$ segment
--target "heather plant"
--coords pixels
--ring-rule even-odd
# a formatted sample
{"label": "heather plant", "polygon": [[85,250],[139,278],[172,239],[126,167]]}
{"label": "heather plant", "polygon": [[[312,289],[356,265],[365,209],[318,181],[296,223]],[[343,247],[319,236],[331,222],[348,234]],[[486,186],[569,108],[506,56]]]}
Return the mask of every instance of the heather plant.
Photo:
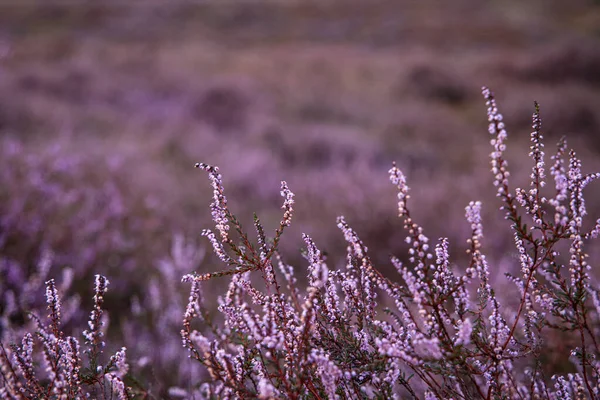
{"label": "heather plant", "polygon": [[31,399],[54,398],[58,399],[109,398],[129,399],[134,397],[131,388],[125,386],[124,379],[129,369],[126,357],[126,349],[122,348],[107,360],[103,356],[106,319],[103,308],[104,298],[109,282],[104,276],[97,275],[95,279],[94,294],[94,307],[90,315],[87,330],[82,332],[85,340],[83,348],[77,338],[64,333],[61,326],[62,308],[58,288],[53,278],[46,282],[46,297],[48,313],[46,324],[39,315],[30,314],[36,326],[35,333],[28,332],[23,335],[20,345],[14,344],[8,348],[0,341],[0,368],[1,378],[0,397],[4,399]]}
{"label": "heather plant", "polygon": [[[585,231],[583,219],[586,213],[583,191],[599,174],[584,174],[574,150],[567,152],[566,140],[561,140],[549,170],[555,188],[545,189],[548,178],[538,104],[534,111],[530,155],[533,161],[530,188],[511,189],[505,156],[507,131],[491,90],[484,88],[492,147],[491,160],[494,184],[519,255],[518,272],[505,274],[519,300],[515,309],[506,303],[490,278],[491,266],[483,252],[482,202],[472,201],[466,208],[466,218],[472,233],[467,243],[468,263],[462,267],[451,263],[447,238],[432,243],[419,224],[411,218],[409,187],[405,176],[395,163],[389,171],[389,180],[398,190],[398,211],[407,232],[406,242],[410,247],[406,266],[398,257],[390,259],[401,279],[383,276],[372,263],[366,246],[342,215],[337,222],[348,245],[344,269],[332,269],[311,236],[303,234],[308,268],[307,287],[301,290],[293,268],[285,263],[277,248],[283,231],[292,221],[294,199],[285,181],[281,183],[284,215],[272,239],[268,238],[258,217],[253,218],[257,237],[254,241],[229,209],[219,169],[205,164],[195,165],[208,173],[214,193],[211,209],[217,231],[203,230],[217,256],[228,268],[217,272],[187,274],[182,279],[192,285],[181,334],[191,358],[204,365],[212,379],[186,395],[207,398],[339,398],[514,399],[533,398],[556,399],[600,398],[600,370],[598,338],[600,315],[600,296],[583,246],[600,233],[600,221]],[[562,355],[562,362],[572,364],[572,373],[558,374],[542,362],[544,353],[554,349],[556,332],[576,342],[569,354]],[[228,292],[218,300],[222,323],[216,322],[203,296],[203,286],[209,279],[231,276]]]}

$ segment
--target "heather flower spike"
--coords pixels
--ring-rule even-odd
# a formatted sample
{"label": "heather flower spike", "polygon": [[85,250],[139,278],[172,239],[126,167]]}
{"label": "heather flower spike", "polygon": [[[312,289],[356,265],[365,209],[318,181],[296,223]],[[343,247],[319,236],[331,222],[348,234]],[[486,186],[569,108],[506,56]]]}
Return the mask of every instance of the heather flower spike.
{"label": "heather flower spike", "polygon": [[88,323],[89,329],[83,332],[83,334],[88,344],[93,345],[93,356],[95,357],[100,350],[104,347],[104,342],[100,341],[104,335],[102,328],[103,326],[102,317],[103,311],[102,307],[104,300],[104,294],[106,293],[109,282],[104,276],[96,274],[94,290],[94,308],[90,315],[90,318]]}
{"label": "heather flower spike", "polygon": [[284,199],[284,203],[282,207],[285,210],[283,218],[281,222],[281,226],[290,226],[293,209],[292,207],[294,203],[293,199],[294,195],[288,187],[286,182],[282,180],[281,185],[281,195]]}
{"label": "heather flower spike", "polygon": [[48,316],[51,322],[52,331],[55,336],[59,336],[59,330],[61,311],[61,307],[57,289],[55,283],[56,282],[52,279],[46,282],[47,287],[46,292],[46,296],[48,307],[50,313]]}
{"label": "heather flower spike", "polygon": [[224,190],[222,181],[222,177],[219,173],[219,168],[202,163],[196,163],[195,167],[208,172],[210,181],[213,188],[213,202],[211,205],[212,216],[222,241],[223,242],[229,242],[229,220],[227,204],[227,200],[224,194]]}

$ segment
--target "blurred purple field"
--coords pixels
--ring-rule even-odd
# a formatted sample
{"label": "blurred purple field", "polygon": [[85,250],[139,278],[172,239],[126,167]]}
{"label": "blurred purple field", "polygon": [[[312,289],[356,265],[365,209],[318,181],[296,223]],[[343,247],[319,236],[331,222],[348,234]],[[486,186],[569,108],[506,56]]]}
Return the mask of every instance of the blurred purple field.
{"label": "blurred purple field", "polygon": [[[453,259],[460,260],[470,227],[464,220],[464,207],[472,200],[483,201],[485,248],[492,264],[518,269],[508,224],[501,219],[489,169],[489,135],[480,89],[483,84],[494,89],[509,132],[508,155],[515,186],[526,184],[531,168],[528,152],[534,99],[540,103],[547,154],[554,154],[554,144],[565,134],[588,171],[600,170],[600,4],[596,1],[390,1],[279,1],[64,2],[56,1],[0,2],[0,337],[4,343],[27,322],[25,310],[46,310],[42,291],[26,282],[61,277],[65,267],[72,268],[73,282],[66,291],[80,296],[66,322],[71,330],[83,325],[91,306],[93,275],[104,274],[111,282],[105,304],[111,315],[109,334],[117,347],[127,346],[133,368],[157,398],[168,398],[168,387],[185,385],[200,369],[179,361],[187,357],[178,337],[188,288],[179,282],[183,273],[213,271],[216,264],[199,232],[212,225],[209,208],[212,192],[206,177],[193,168],[195,161],[220,166],[232,211],[250,228],[254,211],[271,232],[281,221],[280,181],[285,179],[296,196],[295,220],[282,239],[282,254],[302,271],[302,232],[308,233],[328,254],[330,265],[343,264],[345,242],[334,222],[340,214],[359,232],[380,270],[391,274],[390,254],[406,254],[401,221],[395,219],[397,197],[386,176],[394,159],[409,178],[414,216],[432,237],[449,237]],[[600,217],[600,190],[591,186],[586,194],[590,216]],[[600,250],[590,247],[591,258],[600,256]],[[49,259],[42,275],[38,264]],[[216,281],[215,296],[223,287]]]}

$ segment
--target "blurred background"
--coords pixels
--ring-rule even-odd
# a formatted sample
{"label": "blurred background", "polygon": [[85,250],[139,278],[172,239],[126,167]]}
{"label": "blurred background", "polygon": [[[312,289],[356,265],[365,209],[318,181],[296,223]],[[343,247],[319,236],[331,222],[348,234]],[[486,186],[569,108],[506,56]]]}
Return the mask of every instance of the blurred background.
{"label": "blurred background", "polygon": [[[526,185],[531,169],[528,144],[534,99],[540,103],[548,159],[563,134],[583,160],[584,172],[600,171],[600,2],[590,0],[482,1],[472,0],[439,1],[363,0],[326,1],[66,1],[0,0],[0,244],[4,324],[22,324],[24,308],[43,307],[43,291],[10,309],[6,293],[15,292],[38,272],[39,260],[52,253],[47,275],[56,278],[67,265],[75,274],[70,294],[80,293],[82,311],[74,304],[71,315],[73,326],[88,315],[94,273],[105,274],[111,282],[107,299],[116,346],[127,343],[136,371],[155,396],[167,398],[167,387],[186,384],[197,370],[184,362],[178,332],[188,286],[178,283],[182,273],[216,271],[223,267],[204,252],[208,243],[198,234],[212,225],[209,210],[212,194],[206,175],[192,167],[196,161],[220,166],[231,210],[251,229],[254,211],[272,233],[282,217],[279,183],[285,179],[297,197],[293,223],[281,242],[284,257],[302,276],[306,264],[300,254],[302,232],[307,232],[328,255],[330,267],[343,266],[345,245],[334,219],[343,214],[367,245],[381,270],[391,273],[389,255],[404,256],[402,223],[397,217],[395,191],[386,174],[394,159],[404,171],[411,189],[411,212],[432,240],[448,236],[459,269],[469,231],[463,210],[470,200],[483,200],[485,250],[500,273],[517,267],[508,223],[501,218],[489,168],[490,139],[481,85],[492,87],[509,130],[508,153],[514,187]],[[590,187],[587,196],[591,222],[600,215],[600,190]],[[150,360],[143,358],[144,351],[162,344]]]}

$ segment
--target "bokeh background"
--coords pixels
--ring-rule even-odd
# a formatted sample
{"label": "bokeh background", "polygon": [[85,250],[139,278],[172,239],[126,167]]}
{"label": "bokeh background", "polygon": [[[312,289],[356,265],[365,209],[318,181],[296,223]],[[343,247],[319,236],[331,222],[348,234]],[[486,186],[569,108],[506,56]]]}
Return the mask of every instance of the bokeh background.
{"label": "bokeh background", "polygon": [[[342,214],[361,236],[381,269],[391,274],[389,255],[404,255],[402,224],[396,217],[396,196],[386,173],[394,159],[405,170],[411,189],[412,214],[432,239],[450,237],[453,255],[460,266],[469,229],[463,210],[470,200],[483,200],[486,224],[484,248],[499,273],[516,268],[511,232],[499,213],[489,167],[490,140],[480,86],[492,87],[509,129],[508,156],[514,187],[526,185],[532,162],[527,158],[533,100],[540,102],[548,159],[563,134],[583,160],[585,172],[600,171],[600,2],[590,0],[482,1],[474,0],[435,1],[369,0],[321,1],[54,1],[0,1],[0,9],[0,285],[4,326],[24,324],[26,307],[43,309],[43,288],[11,308],[9,292],[19,298],[23,285],[37,275],[39,261],[52,251],[47,275],[58,278],[66,266],[73,267],[73,283],[64,295],[81,295],[68,315],[74,330],[87,315],[94,273],[105,274],[111,282],[106,304],[111,314],[110,331],[117,347],[127,344],[135,371],[155,396],[168,398],[168,386],[187,386],[198,371],[180,360],[186,356],[177,335],[188,287],[179,283],[180,275],[192,271],[207,272],[223,268],[210,255],[200,230],[211,226],[209,206],[212,195],[207,178],[192,166],[199,161],[220,166],[232,211],[250,228],[254,211],[272,232],[281,220],[279,183],[284,178],[296,195],[295,218],[281,245],[284,256],[303,275],[301,232],[309,233],[328,255],[331,267],[343,265],[345,244],[334,220]],[[600,189],[588,189],[588,206],[592,221],[600,215]],[[216,303],[216,292],[206,296]]]}

